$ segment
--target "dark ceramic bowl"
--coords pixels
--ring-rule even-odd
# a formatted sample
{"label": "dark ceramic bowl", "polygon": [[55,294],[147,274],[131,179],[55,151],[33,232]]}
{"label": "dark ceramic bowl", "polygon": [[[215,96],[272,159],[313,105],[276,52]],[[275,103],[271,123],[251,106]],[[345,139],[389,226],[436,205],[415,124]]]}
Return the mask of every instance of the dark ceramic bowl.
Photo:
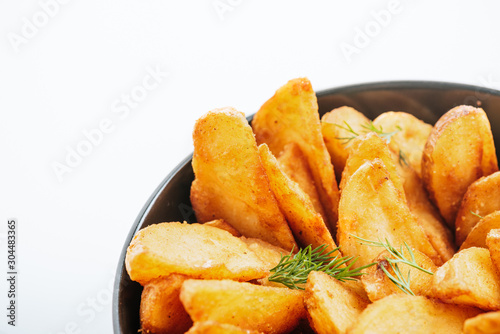
{"label": "dark ceramic bowl", "polygon": [[[411,113],[422,120],[430,124],[434,124],[442,114],[457,105],[465,104],[482,107],[488,115],[492,128],[498,152],[500,140],[500,126],[496,126],[500,121],[500,91],[468,85],[438,82],[400,81],[362,84],[331,89],[323,91],[317,93],[320,116],[339,106],[350,106],[364,113],[368,118],[373,119],[383,112],[388,111],[405,111]],[[130,280],[125,268],[125,258],[126,250],[134,235],[141,229],[152,224],[169,221],[195,221],[195,217],[191,207],[189,196],[191,183],[194,178],[191,162],[192,153],[174,169],[164,180],[153,193],[136,219],[124,244],[119,261],[114,288],[113,304],[112,308],[114,334],[136,334],[140,328],[139,315],[140,300],[142,288],[139,284]]]}

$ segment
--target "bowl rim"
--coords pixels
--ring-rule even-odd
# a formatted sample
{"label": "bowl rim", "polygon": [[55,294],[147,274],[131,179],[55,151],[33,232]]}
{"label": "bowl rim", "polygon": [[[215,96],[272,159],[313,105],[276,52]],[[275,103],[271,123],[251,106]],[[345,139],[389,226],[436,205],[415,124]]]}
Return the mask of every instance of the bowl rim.
{"label": "bowl rim", "polygon": [[[393,90],[416,89],[454,89],[469,90],[478,93],[500,96],[500,91],[495,89],[475,85],[440,81],[410,80],[377,81],[355,84],[351,84],[320,90],[315,93],[318,98],[324,96],[339,93],[373,90]],[[118,261],[113,288],[112,307],[112,312],[113,332],[116,334],[121,334],[120,321],[120,309],[119,300],[120,284],[122,280],[122,274],[125,264],[125,258],[127,249],[131,241],[135,235],[140,229],[140,224],[149,212],[164,188],[181,169],[191,162],[193,155],[193,151],[174,167],[167,175],[156,188],[154,192],[149,197],[145,203],[131,227],[125,241]],[[249,122],[252,120],[254,113],[246,117]]]}

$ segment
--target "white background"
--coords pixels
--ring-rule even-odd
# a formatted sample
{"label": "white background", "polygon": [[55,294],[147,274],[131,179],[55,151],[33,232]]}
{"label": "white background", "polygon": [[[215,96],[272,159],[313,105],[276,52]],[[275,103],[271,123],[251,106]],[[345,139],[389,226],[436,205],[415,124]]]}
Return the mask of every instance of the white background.
{"label": "white background", "polygon": [[[418,1],[402,0],[390,16],[379,14],[390,7],[390,1],[261,1],[223,0],[183,1],[85,1],[25,1],[0,2],[0,269],[0,333],[108,333],[112,332],[110,286],[124,241],[134,220],[151,193],[171,169],[192,151],[191,132],[195,119],[212,108],[231,105],[248,114],[253,113],[285,82],[297,76],[308,76],[316,90],[354,83],[388,80],[434,80],[464,83],[500,88],[499,4],[492,1]],[[7,218],[18,219],[18,295],[17,328],[7,326],[6,246],[5,241]],[[113,124],[107,134],[95,137],[95,145],[85,147],[85,131],[90,132],[107,120]],[[134,93],[142,99],[127,113],[121,98]],[[70,150],[86,150],[87,155],[68,166],[66,160]],[[147,77],[150,70],[163,72],[157,85]],[[342,50],[349,44],[358,51],[346,57]],[[57,175],[54,165],[68,167]],[[360,30],[372,35],[363,41]],[[149,83],[149,92],[142,87],[144,79]]]}

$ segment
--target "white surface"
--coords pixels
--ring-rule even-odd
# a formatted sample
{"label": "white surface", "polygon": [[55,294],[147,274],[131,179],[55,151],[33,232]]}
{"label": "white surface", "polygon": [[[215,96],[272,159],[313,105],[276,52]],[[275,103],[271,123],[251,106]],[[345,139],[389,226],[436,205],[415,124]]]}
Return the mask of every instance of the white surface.
{"label": "white surface", "polygon": [[[308,76],[316,90],[347,84],[385,80],[442,80],[500,88],[499,4],[492,1],[402,1],[383,27],[376,22],[374,13],[391,7],[390,1],[247,1],[235,0],[177,1],[68,1],[50,16],[43,14],[42,5],[52,1],[2,1],[0,6],[0,152],[2,160],[0,179],[0,268],[5,268],[6,256],[5,236],[8,217],[17,218],[19,223],[18,262],[19,274],[17,327],[7,326],[6,311],[0,312],[0,333],[110,333],[112,329],[110,288],[124,240],[142,206],[166,174],[192,150],[191,133],[195,119],[212,108],[230,105],[246,113],[252,113],[284,83],[293,77]],[[113,127],[70,172],[64,174],[60,183],[53,168],[54,162],[64,164],[69,148],[75,150],[86,139],[82,132],[97,128],[107,118]],[[157,67],[169,72],[128,115],[120,100],[123,94],[139,93],[144,79],[150,87],[155,82],[147,78],[148,72]],[[368,28],[373,36],[348,60],[341,50],[341,45],[354,44],[358,31]],[[16,33],[18,40],[34,16],[41,27],[16,48],[11,41]],[[4,270],[0,272],[0,308],[5,310],[7,303]],[[224,3],[232,9],[218,14],[215,7]]]}

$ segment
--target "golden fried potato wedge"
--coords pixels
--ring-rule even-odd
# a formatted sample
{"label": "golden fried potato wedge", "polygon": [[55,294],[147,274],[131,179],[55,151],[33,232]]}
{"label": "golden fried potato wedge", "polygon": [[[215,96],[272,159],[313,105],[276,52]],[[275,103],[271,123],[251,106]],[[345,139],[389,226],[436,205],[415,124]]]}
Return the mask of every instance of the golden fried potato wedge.
{"label": "golden fried potato wedge", "polygon": [[426,333],[453,334],[460,334],[464,323],[466,319],[473,317],[480,313],[478,309],[442,303],[428,299],[422,296],[415,296],[394,294],[370,304],[361,314],[355,323],[347,332],[348,334],[383,333],[405,333],[409,334],[413,333],[417,334]]}
{"label": "golden fried potato wedge", "polygon": [[278,202],[280,209],[284,214],[295,237],[300,246],[304,248],[311,244],[314,249],[324,244],[328,246],[326,251],[332,251],[337,247],[330,232],[324,222],[320,214],[316,212],[312,203],[309,198],[294,181],[290,180],[281,170],[275,157],[274,157],[266,144],[261,144],[259,150],[261,160],[269,180],[270,187]]}
{"label": "golden fried potato wedge", "polygon": [[[405,293],[394,284],[383,271],[382,266],[392,275],[397,277],[387,259],[392,259],[395,257],[385,250],[374,260],[378,264],[363,270],[366,274],[360,277],[369,299],[373,302],[392,294],[403,294]],[[419,295],[426,296],[428,291],[432,285],[433,275],[429,274],[403,263],[399,263],[398,267],[405,280],[409,271],[410,277],[410,288],[415,295]],[[433,273],[437,270],[437,266],[424,254],[416,250],[412,250],[415,261],[419,266]],[[406,258],[411,259],[411,255],[405,247],[403,247],[403,253]]]}
{"label": "golden fried potato wedge", "polygon": [[340,180],[348,157],[351,151],[351,147],[348,138],[352,137],[353,133],[349,132],[349,126],[356,134],[362,134],[367,130],[362,126],[366,126],[370,121],[366,116],[355,109],[347,106],[344,106],[325,113],[321,119],[321,128],[324,141],[331,158],[335,171],[337,180]]}
{"label": "golden fried potato wedge", "polygon": [[437,270],[433,278],[432,290],[430,292],[430,296],[441,300],[448,303],[473,306],[486,310],[500,310],[500,278],[494,266],[490,257],[490,252],[484,248],[471,247],[463,250],[455,254],[453,258],[447,262]]}
{"label": "golden fried potato wedge", "polygon": [[474,226],[461,246],[460,249],[461,250],[471,247],[478,247],[487,248],[486,241],[487,234],[493,229],[500,229],[500,211],[496,211],[491,213],[480,219],[478,223]]}
{"label": "golden fried potato wedge", "polygon": [[250,250],[254,252],[257,257],[269,268],[275,267],[280,261],[282,256],[290,254],[291,253],[281,248],[268,243],[260,239],[253,238],[249,238],[241,237],[240,239],[245,243]]}
{"label": "golden fried potato wedge", "polygon": [[239,327],[232,325],[223,323],[219,323],[214,321],[204,321],[200,322],[196,322],[185,334],[259,334],[262,332],[251,330],[243,329]]}
{"label": "golden fried potato wedge", "polygon": [[369,302],[348,286],[324,273],[314,271],[309,274],[305,290],[305,303],[308,314],[309,322],[317,334],[336,334],[345,333],[348,327],[352,325],[357,319],[360,313],[365,309]]}
{"label": "golden fried potato wedge", "polygon": [[500,311],[495,312],[489,312],[478,315],[472,318],[467,319],[464,324],[463,334],[500,334]]}
{"label": "golden fried potato wedge", "polygon": [[[436,123],[426,143],[422,157],[422,178],[431,199],[435,203],[446,222],[453,228],[462,199],[470,184],[481,177],[498,171],[497,159],[489,121],[485,113],[482,109],[469,106],[458,106],[445,113]],[[456,240],[460,243],[466,238],[462,236]]]}
{"label": "golden fried potato wedge", "polygon": [[303,291],[280,288],[268,287],[226,280],[186,280],[181,289],[180,299],[188,313],[195,322],[204,321],[213,321],[231,324],[245,329],[259,331],[265,333],[285,333],[293,329],[298,323],[300,319],[307,317],[303,301]]}
{"label": "golden fried potato wedge", "polygon": [[298,145],[294,143],[290,143],[285,146],[277,159],[283,172],[292,180],[299,184],[300,188],[308,195],[315,209],[322,217],[326,223],[328,220],[325,211],[321,203],[318,192],[316,188],[312,174],[306,159]]}
{"label": "golden fried potato wedge", "polygon": [[193,134],[194,144],[194,150],[192,163],[195,177],[191,187],[191,200],[198,222],[204,222],[216,219],[224,219],[241,233],[247,237],[259,238],[277,246],[289,249],[296,245],[291,232],[270,189],[269,184],[260,160],[256,143],[251,128],[243,114],[231,108],[213,110],[201,117],[196,123]]}
{"label": "golden fried potato wedge", "polygon": [[493,229],[487,234],[486,241],[487,246],[490,252],[491,259],[499,274],[500,274],[500,229]]}
{"label": "golden fried potato wedge", "polygon": [[145,285],[141,296],[140,313],[140,318],[142,333],[168,334],[180,334],[185,332],[191,327],[193,323],[184,308],[179,298],[180,291],[182,284],[187,278],[187,276],[173,274],[165,277],[160,277],[151,281]]}
{"label": "golden fried potato wedge", "polygon": [[230,233],[234,236],[237,237],[241,237],[241,234],[231,225],[224,220],[222,219],[219,219],[215,220],[204,223],[204,225],[215,227],[222,229]]}
{"label": "golden fried potato wedge", "polygon": [[255,115],[252,122],[252,126],[258,144],[266,143],[275,156],[279,155],[286,145],[293,142],[299,146],[307,159],[310,168],[324,209],[328,218],[328,225],[331,231],[335,233],[338,211],[339,194],[333,166],[322,136],[316,96],[308,79],[304,78],[299,78],[290,81],[285,85],[276,91],[275,95],[266,102]]}
{"label": "golden fried potato wedge", "polygon": [[458,245],[462,244],[468,235],[481,218],[495,211],[500,210],[500,172],[496,172],[488,176],[478,179],[469,186],[463,198],[455,221],[456,231],[456,240]]}
{"label": "golden fried potato wedge", "polygon": [[374,241],[387,239],[391,245],[398,248],[406,242],[409,246],[420,251],[430,257],[434,263],[438,263],[442,260],[409,210],[406,202],[392,182],[386,167],[380,159],[375,160],[364,163],[350,178],[342,192],[339,208],[338,242],[344,255],[348,256],[359,257],[354,266],[359,267],[370,263],[381,252],[378,248],[362,244],[355,236]]}
{"label": "golden fried potato wedge", "polygon": [[398,173],[401,177],[409,209],[415,216],[419,224],[423,229],[430,242],[440,256],[443,263],[450,259],[455,253],[455,247],[453,234],[444,221],[436,207],[430,201],[428,195],[420,178],[411,166],[397,162],[396,166]]}
{"label": "golden fried potato wedge", "polygon": [[380,128],[386,133],[394,133],[391,137],[389,144],[390,149],[397,154],[404,156],[406,161],[415,171],[420,178],[421,174],[421,164],[423,149],[431,132],[433,127],[410,114],[405,112],[394,112],[392,111],[383,113],[376,118],[373,122],[374,127]]}
{"label": "golden fried potato wedge", "polygon": [[390,150],[386,142],[375,133],[370,131],[370,133],[360,136],[352,142],[351,152],[345,166],[339,187],[342,191],[351,176],[362,165],[366,162],[377,158],[382,161],[390,175],[390,179],[404,200],[405,198],[405,194],[401,179],[398,173]]}
{"label": "golden fried potato wedge", "polygon": [[153,279],[162,276],[166,276],[172,273],[182,274],[198,278],[226,278],[243,281],[265,277],[271,268],[265,265],[248,247],[245,243],[228,232],[215,227],[198,224],[191,224],[175,222],[151,225],[139,231],[128,247],[125,262],[127,271],[131,279],[144,285]]}

